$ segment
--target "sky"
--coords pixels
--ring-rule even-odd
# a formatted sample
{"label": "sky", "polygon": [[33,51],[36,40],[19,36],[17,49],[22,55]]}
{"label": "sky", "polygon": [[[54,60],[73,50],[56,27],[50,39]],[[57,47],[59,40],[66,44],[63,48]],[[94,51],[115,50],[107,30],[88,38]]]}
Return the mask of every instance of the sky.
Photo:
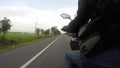
{"label": "sky", "polygon": [[11,24],[12,26],[10,31],[13,32],[34,32],[35,30],[35,23],[37,28],[45,29],[49,29],[53,26],[57,26],[59,30],[65,25],[67,25],[70,21],[71,20],[66,20],[61,18],[60,15],[62,13],[67,13],[72,16],[71,17],[73,20],[75,16],[77,10],[78,0],[0,0],[0,20],[2,20],[4,16],[5,17],[6,17],[11,20]]}

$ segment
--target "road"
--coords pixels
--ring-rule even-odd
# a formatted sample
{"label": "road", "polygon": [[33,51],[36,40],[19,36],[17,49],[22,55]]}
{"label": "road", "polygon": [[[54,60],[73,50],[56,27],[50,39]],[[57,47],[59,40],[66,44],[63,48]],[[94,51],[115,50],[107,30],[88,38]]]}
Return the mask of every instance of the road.
{"label": "road", "polygon": [[68,52],[70,50],[69,46],[69,42],[70,40],[68,36],[64,35],[60,35],[60,36],[52,38],[39,42],[26,46],[20,48],[4,53],[0,54],[0,68],[64,68],[64,57],[67,51]]}

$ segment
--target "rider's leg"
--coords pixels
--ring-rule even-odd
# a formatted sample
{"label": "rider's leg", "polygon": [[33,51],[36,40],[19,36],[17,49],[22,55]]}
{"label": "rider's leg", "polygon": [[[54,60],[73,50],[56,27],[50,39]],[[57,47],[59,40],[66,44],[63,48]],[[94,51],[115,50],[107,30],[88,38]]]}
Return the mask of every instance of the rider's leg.
{"label": "rider's leg", "polygon": [[120,50],[116,48],[117,49],[111,49],[96,55],[92,57],[88,58],[83,57],[81,58],[82,60],[81,64],[82,68],[120,68],[120,57],[119,59],[120,54]]}
{"label": "rider's leg", "polygon": [[73,50],[75,51],[71,51],[66,54],[65,59],[65,68],[75,68],[75,65],[79,66],[80,64],[80,51],[78,50]]}

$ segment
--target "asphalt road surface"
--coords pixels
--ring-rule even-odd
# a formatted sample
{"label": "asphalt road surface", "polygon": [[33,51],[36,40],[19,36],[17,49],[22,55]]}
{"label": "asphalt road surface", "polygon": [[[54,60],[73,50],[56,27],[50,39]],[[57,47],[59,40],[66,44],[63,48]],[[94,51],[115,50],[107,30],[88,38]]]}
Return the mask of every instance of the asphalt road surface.
{"label": "asphalt road surface", "polygon": [[64,57],[66,53],[66,52],[70,51],[69,43],[70,39],[68,36],[64,35],[60,35],[60,36],[52,38],[36,43],[26,46],[20,48],[4,53],[0,54],[0,68],[64,68]]}

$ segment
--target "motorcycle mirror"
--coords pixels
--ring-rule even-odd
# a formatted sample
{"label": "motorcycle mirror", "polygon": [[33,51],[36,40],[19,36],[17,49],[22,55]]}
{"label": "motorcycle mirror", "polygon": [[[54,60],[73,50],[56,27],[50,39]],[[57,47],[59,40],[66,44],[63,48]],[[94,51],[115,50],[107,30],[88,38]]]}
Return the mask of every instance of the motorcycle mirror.
{"label": "motorcycle mirror", "polygon": [[72,20],[70,15],[66,13],[61,13],[60,15],[63,19],[67,19]]}

